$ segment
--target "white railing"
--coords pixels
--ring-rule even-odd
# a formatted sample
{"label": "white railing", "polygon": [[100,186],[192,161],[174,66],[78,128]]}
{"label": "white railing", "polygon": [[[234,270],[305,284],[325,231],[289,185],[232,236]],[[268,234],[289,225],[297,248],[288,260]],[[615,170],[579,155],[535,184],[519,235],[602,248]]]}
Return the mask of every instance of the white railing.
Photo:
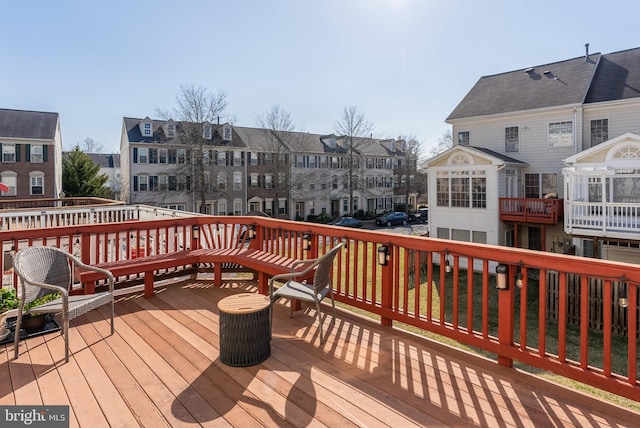
{"label": "white railing", "polygon": [[55,208],[24,209],[16,210],[0,210],[0,230],[16,230],[90,224],[97,224],[139,220],[145,221],[166,218],[193,216],[195,213],[160,208],[142,205],[108,205],[104,206],[82,207],[74,206]]}
{"label": "white railing", "polygon": [[614,203],[600,203],[567,201],[565,209],[565,232],[572,234],[582,234],[590,236],[607,236],[612,237],[638,239],[638,234],[640,234],[640,207],[636,204]]}

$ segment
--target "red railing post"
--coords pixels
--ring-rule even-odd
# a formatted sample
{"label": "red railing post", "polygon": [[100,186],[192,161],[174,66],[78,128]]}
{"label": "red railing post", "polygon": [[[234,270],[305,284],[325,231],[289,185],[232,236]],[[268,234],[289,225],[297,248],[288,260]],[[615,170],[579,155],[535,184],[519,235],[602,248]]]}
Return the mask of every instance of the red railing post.
{"label": "red railing post", "polygon": [[[387,263],[381,266],[382,270],[381,278],[382,280],[382,289],[381,302],[382,308],[392,310],[393,294],[393,266],[395,262],[393,255],[394,251],[394,247],[390,245],[387,245]],[[383,316],[381,318],[381,324],[385,326],[391,326],[393,319]]]}
{"label": "red railing post", "polygon": [[[498,290],[498,342],[506,348],[513,346],[514,334],[514,320],[515,298],[515,293],[513,287],[513,282],[512,267],[508,265],[506,274],[507,288]],[[513,360],[498,354],[498,364],[509,368],[513,367]]]}

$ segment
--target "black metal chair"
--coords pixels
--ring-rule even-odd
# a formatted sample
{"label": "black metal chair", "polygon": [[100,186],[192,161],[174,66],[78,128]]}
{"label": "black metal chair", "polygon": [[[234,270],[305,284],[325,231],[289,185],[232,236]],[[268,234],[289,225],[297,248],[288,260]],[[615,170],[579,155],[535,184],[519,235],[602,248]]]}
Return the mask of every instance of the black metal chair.
{"label": "black metal chair", "polygon": [[[31,308],[28,312],[32,314],[51,313],[61,313],[62,321],[62,331],[65,341],[65,362],[69,361],[69,351],[68,334],[69,320],[84,314],[103,305],[110,304],[111,318],[111,334],[114,334],[114,277],[109,271],[82,263],[78,258],[58,248],[43,246],[38,247],[34,246],[20,250],[13,256],[13,265],[21,281],[20,305],[16,322],[14,338],[14,359],[18,357],[19,351],[18,345],[19,341],[21,324],[25,305],[47,294],[58,292],[62,296],[54,300]],[[104,274],[108,280],[108,291],[93,294],[69,296],[69,291],[72,285],[74,266]]]}

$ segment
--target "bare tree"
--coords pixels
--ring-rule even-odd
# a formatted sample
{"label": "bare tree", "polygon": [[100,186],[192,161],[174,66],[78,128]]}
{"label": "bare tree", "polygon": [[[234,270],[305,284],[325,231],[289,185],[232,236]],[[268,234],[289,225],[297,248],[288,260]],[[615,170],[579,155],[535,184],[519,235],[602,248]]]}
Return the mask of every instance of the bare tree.
{"label": "bare tree", "polygon": [[453,147],[454,143],[452,135],[451,130],[447,129],[449,130],[445,131],[439,139],[437,145],[430,150],[430,153],[432,157],[437,155]]}
{"label": "bare tree", "polygon": [[77,144],[84,153],[101,153],[103,149],[103,145],[99,143],[93,139],[89,137],[86,137],[81,144]]}
{"label": "bare tree", "polygon": [[398,138],[402,148],[403,157],[402,168],[398,169],[397,174],[405,176],[405,183],[404,187],[406,204],[405,205],[405,212],[409,210],[408,202],[410,193],[421,193],[425,191],[424,181],[418,172],[417,168],[419,156],[422,149],[422,143],[413,133],[406,136],[401,136]]}
{"label": "bare tree", "polygon": [[212,92],[206,87],[190,84],[180,86],[180,91],[176,98],[176,107],[170,111],[156,110],[158,114],[166,120],[172,119],[178,122],[175,129],[174,144],[178,147],[186,147],[190,156],[182,167],[182,173],[191,177],[191,192],[195,200],[200,200],[200,212],[204,211],[207,199],[219,195],[216,182],[212,177],[217,176],[210,171],[213,163],[209,161],[209,157],[212,141],[204,137],[205,124],[212,126],[219,122],[221,116],[225,115],[228,106],[227,93],[221,90],[217,92]]}
{"label": "bare tree", "polygon": [[358,110],[355,106],[344,107],[341,117],[335,124],[335,129],[337,134],[342,137],[345,144],[346,153],[348,161],[349,214],[353,212],[354,191],[356,187],[360,188],[359,177],[359,172],[360,164],[356,162],[361,151],[365,149],[366,145],[372,141],[371,134],[373,127],[366,119],[363,113]]}

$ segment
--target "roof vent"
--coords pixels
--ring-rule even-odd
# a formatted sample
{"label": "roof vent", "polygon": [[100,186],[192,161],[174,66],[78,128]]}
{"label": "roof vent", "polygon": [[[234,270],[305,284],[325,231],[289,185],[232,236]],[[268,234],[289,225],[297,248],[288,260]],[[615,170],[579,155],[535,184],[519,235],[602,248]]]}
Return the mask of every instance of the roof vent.
{"label": "roof vent", "polygon": [[525,69],[525,73],[529,74],[530,73],[534,71],[535,69],[534,67],[530,67]]}
{"label": "roof vent", "polygon": [[546,75],[547,75],[551,74],[550,70],[546,70],[542,73]]}
{"label": "roof vent", "polygon": [[585,58],[584,62],[588,62],[589,60],[589,43],[586,43],[585,46]]}

